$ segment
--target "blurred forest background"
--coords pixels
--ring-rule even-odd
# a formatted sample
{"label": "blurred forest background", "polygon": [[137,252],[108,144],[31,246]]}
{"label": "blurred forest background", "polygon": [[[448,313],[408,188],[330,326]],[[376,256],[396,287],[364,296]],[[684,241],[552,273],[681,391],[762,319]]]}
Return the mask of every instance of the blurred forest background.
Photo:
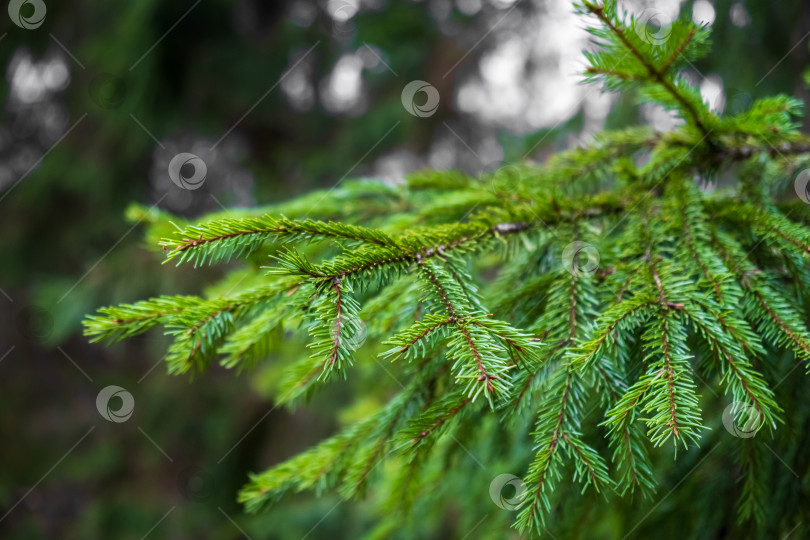
{"label": "blurred forest background", "polygon": [[[480,173],[500,162],[527,158],[541,161],[550,153],[588,142],[594,132],[641,122],[670,130],[675,122],[665,111],[579,84],[587,37],[568,0],[183,0],[178,2],[46,0],[47,17],[37,29],[22,29],[0,15],[0,59],[7,81],[0,89],[0,456],[0,538],[242,538],[292,538],[359,538],[374,518],[367,501],[345,503],[331,513],[339,496],[301,496],[261,516],[245,516],[234,497],[250,471],[260,471],[333,433],[342,420],[333,412],[352,400],[337,388],[295,412],[272,408],[267,389],[274,370],[235,374],[218,367],[195,380],[167,376],[161,361],[167,341],[154,333],[111,348],[89,345],[81,335],[81,318],[98,307],[160,294],[197,293],[225,270],[161,265],[162,253],[144,240],[137,221],[149,219],[151,207],[192,219],[225,209],[270,205],[348,178],[377,177],[393,182],[423,166]],[[624,3],[636,14],[649,6],[673,18],[679,10],[713,26],[714,52],[688,71],[716,110],[745,107],[752,99],[782,91],[806,100],[810,3],[805,1],[717,0],[638,2]],[[205,185],[196,191],[177,190],[166,173],[169,160],[180,151],[203,157],[209,170]],[[124,424],[105,422],[95,409],[98,390],[115,383],[135,395],[135,416]],[[401,89],[414,79],[436,86],[442,99],[435,114],[421,119],[406,113],[401,102]],[[647,525],[678,529],[667,505],[656,508]],[[451,512],[437,538],[462,537]],[[635,533],[646,538],[647,524]]]}

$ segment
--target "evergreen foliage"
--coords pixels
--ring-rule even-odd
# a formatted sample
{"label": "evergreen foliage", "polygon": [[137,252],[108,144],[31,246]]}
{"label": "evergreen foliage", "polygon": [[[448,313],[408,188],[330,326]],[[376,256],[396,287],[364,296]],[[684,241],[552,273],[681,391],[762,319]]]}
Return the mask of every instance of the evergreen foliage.
{"label": "evergreen foliage", "polygon": [[[714,114],[678,70],[708,52],[710,30],[683,19],[672,23],[666,41],[649,43],[640,22],[618,11],[614,2],[582,2],[577,8],[589,22],[598,50],[588,53],[588,79],[675,111],[685,122],[670,133],[637,128],[601,133],[587,146],[558,154],[543,164],[517,163],[476,179],[458,171],[421,170],[399,187],[360,180],[269,208],[236,211],[170,230],[171,215],[154,215],[148,220],[170,262],[194,267],[244,257],[250,263],[205,297],[167,296],[103,309],[86,320],[86,334],[95,341],[127,339],[160,324],[173,339],[166,360],[171,373],[201,372],[215,361],[228,368],[250,368],[269,358],[286,366],[275,390],[276,402],[293,405],[336,378],[364,380],[380,403],[371,415],[292,459],[253,476],[238,498],[254,512],[290,493],[337,488],[345,498],[361,494],[372,481],[381,482],[392,510],[375,533],[384,538],[420,499],[438,501],[441,473],[454,461],[459,449],[487,447],[496,438],[532,440],[513,451],[491,451],[492,461],[526,474],[515,525],[521,531],[543,532],[559,503],[558,488],[573,479],[585,491],[649,497],[657,487],[652,455],[668,444],[676,453],[701,444],[719,421],[723,402],[752,408],[765,437],[786,421],[773,389],[796,360],[810,370],[810,331],[807,324],[810,238],[807,207],[795,202],[792,177],[804,165],[810,141],[797,131],[802,104],[786,95],[762,99],[735,115]],[[757,464],[763,457],[753,440],[740,440],[739,519],[763,521],[767,499]],[[276,351],[307,333],[310,352],[292,363]],[[398,470],[383,470],[386,459],[400,462]],[[698,188],[718,180],[716,191]],[[778,350],[789,351],[791,357],[781,362]]]}

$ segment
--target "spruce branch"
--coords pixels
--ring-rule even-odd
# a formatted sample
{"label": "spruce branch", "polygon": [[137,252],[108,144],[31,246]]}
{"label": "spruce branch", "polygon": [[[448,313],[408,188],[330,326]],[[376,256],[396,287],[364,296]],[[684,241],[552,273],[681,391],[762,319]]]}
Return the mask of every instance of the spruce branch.
{"label": "spruce branch", "polygon": [[[644,54],[640,48],[630,40],[618,21],[612,18],[611,14],[615,15],[615,5],[609,0],[605,4],[600,5],[585,1],[583,4],[588,11],[596,16],[607,27],[623,46],[639,63],[646,71],[647,78],[658,84],[678,102],[684,112],[686,112],[705,138],[709,137],[711,130],[706,127],[694,103],[687,99],[670,78],[668,72],[675,61],[682,55],[689,44],[694,38],[696,33],[694,29],[690,29],[686,38],[678,44],[667,60],[660,66],[656,66],[654,60]],[[718,150],[710,138],[708,143],[714,150]],[[609,9],[605,10],[606,4]]]}
{"label": "spruce branch", "polygon": [[260,218],[223,219],[199,225],[190,226],[177,232],[174,238],[163,239],[160,243],[164,250],[168,250],[166,261],[178,259],[178,264],[193,261],[195,265],[216,262],[250,254],[267,241],[274,240],[295,241],[332,238],[384,246],[393,245],[394,241],[387,235],[381,231],[358,226],[332,222],[321,222],[308,219],[300,221],[288,219],[284,217],[277,218],[267,215]]}
{"label": "spruce branch", "polygon": [[98,342],[104,340],[115,342],[138,335],[155,326],[162,324],[172,315],[180,313],[187,309],[199,306],[205,301],[201,298],[190,296],[164,296],[131,304],[124,304],[114,307],[99,308],[98,312],[102,315],[90,316],[84,321],[85,335],[91,337],[91,342]]}
{"label": "spruce branch", "polygon": [[[164,296],[102,309],[84,322],[91,341],[119,341],[161,326],[172,340],[166,364],[171,373],[199,372],[216,362],[240,370],[271,359],[281,373],[271,389],[276,403],[294,406],[337,377],[347,379],[346,389],[381,404],[365,418],[301,454],[251,478],[238,498],[252,512],[299,491],[333,489],[345,496],[361,496],[369,485],[380,485],[386,511],[408,509],[440,499],[448,465],[462,447],[526,473],[527,491],[514,526],[539,533],[556,513],[560,490],[570,478],[597,492],[650,495],[655,488],[661,446],[671,440],[675,451],[702,443],[723,398],[749,405],[771,434],[794,421],[782,414],[791,405],[774,391],[798,359],[809,367],[810,233],[805,201],[795,198],[794,176],[807,162],[810,139],[797,131],[803,104],[788,96],[764,97],[737,114],[716,115],[704,104],[699,91],[676,71],[707,51],[709,31],[683,18],[673,23],[667,42],[653,46],[638,35],[640,21],[617,12],[616,1],[582,2],[580,11],[595,15],[598,50],[588,53],[587,77],[603,79],[608,90],[637,90],[640,97],[681,114],[684,124],[664,134],[641,126],[599,133],[588,144],[555,154],[542,163],[517,163],[477,178],[460,171],[419,170],[394,187],[375,181],[351,182],[279,205],[214,214],[199,224],[134,207],[129,213],[148,224],[147,239],[161,238],[169,260],[202,265],[250,255],[249,262],[203,296]],[[763,519],[762,448],[749,439],[736,457],[741,477],[739,519]],[[593,272],[562,258],[568,246],[586,243],[601,256]],[[388,360],[392,379],[376,384],[378,358]],[[472,490],[491,481],[464,469]],[[400,516],[392,511],[377,531],[390,532]],[[379,467],[393,451],[402,457],[392,469]],[[719,177],[724,184],[714,192],[700,188]],[[288,360],[288,356],[308,343],[308,353]],[[497,442],[505,435],[517,444],[507,447]]]}

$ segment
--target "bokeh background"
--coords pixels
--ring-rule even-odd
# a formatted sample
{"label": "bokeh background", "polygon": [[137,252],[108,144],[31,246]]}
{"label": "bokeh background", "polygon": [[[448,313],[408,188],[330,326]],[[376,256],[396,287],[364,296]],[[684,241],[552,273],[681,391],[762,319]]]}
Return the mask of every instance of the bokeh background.
{"label": "bokeh background", "polygon": [[[272,410],[262,370],[239,374],[216,368],[192,381],[167,375],[161,361],[167,342],[158,332],[112,347],[89,345],[81,334],[81,318],[98,307],[160,294],[197,293],[226,272],[227,266],[197,271],[162,264],[159,250],[145,242],[139,221],[150,218],[144,208],[162,209],[192,219],[225,208],[267,205],[350,178],[374,177],[397,183],[405,173],[427,166],[481,172],[502,161],[542,160],[551,153],[587,142],[596,131],[640,122],[671,130],[676,120],[661,109],[580,84],[587,35],[568,0],[231,0],[129,1],[43,0],[48,12],[39,27],[24,30],[0,12],[0,58],[5,82],[0,89],[0,538],[303,538],[358,538],[374,519],[365,502],[349,502],[330,513],[337,498],[300,496],[264,515],[245,516],[234,497],[250,471],[260,471],[333,433],[339,421],[334,412],[349,397],[333,392],[296,411]],[[810,3],[802,0],[624,2],[633,13],[655,8],[664,20],[682,14],[713,26],[714,51],[686,71],[716,111],[746,106],[752,99],[781,91],[806,100]],[[202,156],[209,168],[205,186],[192,192],[174,187],[167,173],[168,161],[180,151]],[[129,389],[137,402],[134,417],[126,423],[107,423],[95,410],[98,391],[111,383]],[[441,98],[435,114],[421,118],[407,113],[401,101],[402,88],[413,79],[431,83]],[[461,537],[451,512],[437,537]],[[21,5],[26,16],[35,12],[31,2]]]}

